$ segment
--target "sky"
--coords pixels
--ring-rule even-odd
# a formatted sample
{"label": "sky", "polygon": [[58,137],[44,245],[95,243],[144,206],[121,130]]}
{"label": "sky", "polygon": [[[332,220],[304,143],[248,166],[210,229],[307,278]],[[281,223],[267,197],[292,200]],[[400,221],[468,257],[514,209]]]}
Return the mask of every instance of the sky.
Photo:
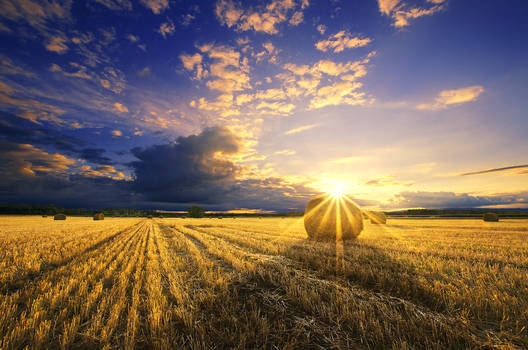
{"label": "sky", "polygon": [[264,0],[260,1],[108,0],[0,0],[0,202],[51,204],[83,208],[126,207],[180,210],[198,204],[209,210],[303,210],[309,198],[318,193],[338,189],[349,194],[360,206],[388,210],[411,208],[528,208],[528,41],[528,2],[521,0]]}

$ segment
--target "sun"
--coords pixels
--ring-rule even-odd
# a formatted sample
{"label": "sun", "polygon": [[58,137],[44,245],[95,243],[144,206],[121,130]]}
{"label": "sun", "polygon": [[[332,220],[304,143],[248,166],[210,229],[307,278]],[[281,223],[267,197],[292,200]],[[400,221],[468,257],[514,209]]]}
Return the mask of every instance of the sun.
{"label": "sun", "polygon": [[340,181],[328,179],[324,181],[324,185],[322,187],[323,191],[330,194],[335,197],[340,197],[347,193],[348,187],[345,183]]}

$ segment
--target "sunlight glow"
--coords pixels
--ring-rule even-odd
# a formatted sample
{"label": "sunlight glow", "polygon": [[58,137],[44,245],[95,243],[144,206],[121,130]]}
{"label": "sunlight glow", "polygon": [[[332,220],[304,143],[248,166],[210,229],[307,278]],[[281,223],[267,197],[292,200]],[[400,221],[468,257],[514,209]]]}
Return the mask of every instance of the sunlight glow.
{"label": "sunlight glow", "polygon": [[343,182],[337,180],[327,179],[326,178],[321,185],[321,189],[326,193],[330,194],[334,197],[342,197],[349,190],[349,186]]}

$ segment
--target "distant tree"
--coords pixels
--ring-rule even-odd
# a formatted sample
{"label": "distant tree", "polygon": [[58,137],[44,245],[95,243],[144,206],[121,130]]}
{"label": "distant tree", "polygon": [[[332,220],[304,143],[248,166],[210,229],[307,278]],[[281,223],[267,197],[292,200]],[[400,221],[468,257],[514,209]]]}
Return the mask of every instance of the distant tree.
{"label": "distant tree", "polygon": [[187,209],[189,217],[196,218],[200,218],[204,217],[205,212],[204,208],[197,206],[193,206]]}

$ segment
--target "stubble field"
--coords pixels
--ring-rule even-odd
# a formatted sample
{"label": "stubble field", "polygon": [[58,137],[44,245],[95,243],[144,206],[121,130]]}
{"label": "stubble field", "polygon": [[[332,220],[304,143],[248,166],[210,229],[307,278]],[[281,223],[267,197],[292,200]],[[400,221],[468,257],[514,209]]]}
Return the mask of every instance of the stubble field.
{"label": "stubble field", "polygon": [[110,218],[96,222],[89,218],[69,218],[65,221],[36,217],[1,217],[0,222],[0,349],[95,348],[224,349],[229,348],[312,349],[383,348],[407,349],[418,348],[528,348],[528,220],[503,220],[497,223],[485,223],[480,220],[427,220],[389,219],[387,225],[368,225],[357,240],[344,243],[326,243],[307,241],[301,218],[173,219]]}

